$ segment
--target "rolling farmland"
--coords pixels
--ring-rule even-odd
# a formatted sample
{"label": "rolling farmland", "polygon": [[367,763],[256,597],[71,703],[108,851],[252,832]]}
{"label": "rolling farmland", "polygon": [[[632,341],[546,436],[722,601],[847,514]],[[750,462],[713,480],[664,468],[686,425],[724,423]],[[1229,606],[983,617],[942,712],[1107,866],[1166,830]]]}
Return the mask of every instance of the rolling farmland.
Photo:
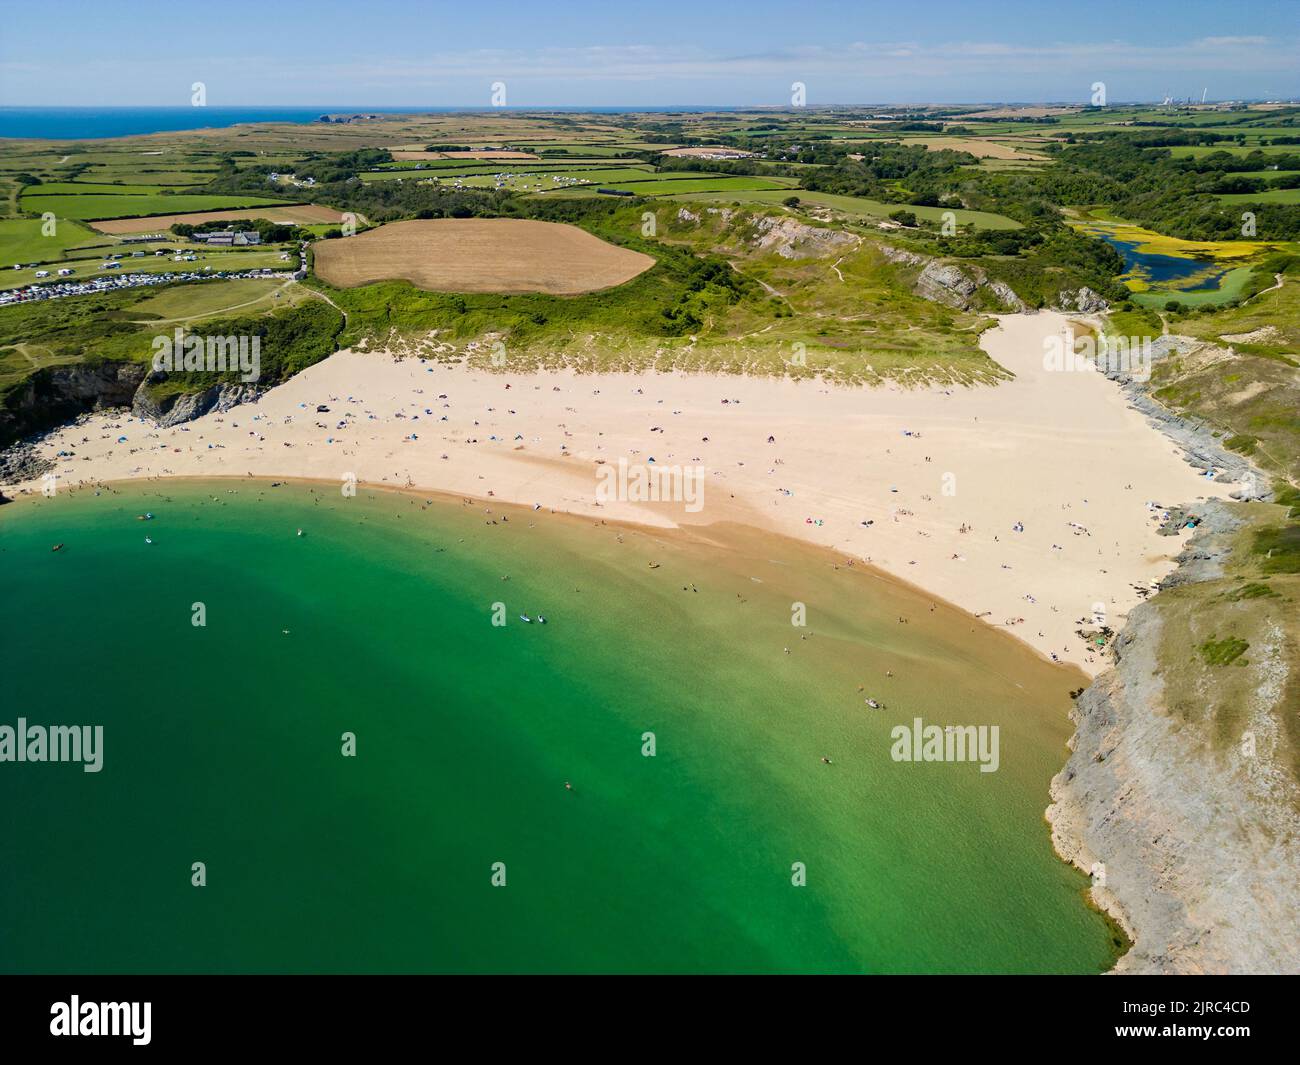
{"label": "rolling farmland", "polygon": [[316,249],[316,272],[325,281],[344,289],[382,280],[406,280],[420,288],[436,291],[521,293],[529,291],[568,296],[620,285],[655,265],[651,256],[612,245],[576,227],[529,220],[497,219],[446,219],[398,222],[351,238],[321,242]]}

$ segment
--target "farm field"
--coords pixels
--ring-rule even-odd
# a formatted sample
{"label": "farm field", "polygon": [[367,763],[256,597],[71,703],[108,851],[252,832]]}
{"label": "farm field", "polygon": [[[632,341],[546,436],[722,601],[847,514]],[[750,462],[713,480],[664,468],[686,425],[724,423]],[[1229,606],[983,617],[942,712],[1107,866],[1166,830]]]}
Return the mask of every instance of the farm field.
{"label": "farm field", "polygon": [[[518,174],[508,171],[500,187],[519,192],[549,192],[588,187],[613,188],[650,196],[666,191],[683,192],[734,189],[774,189],[794,187],[798,182],[793,178],[714,175],[692,171],[655,171],[648,166],[642,168],[612,168],[564,170]],[[458,179],[442,179],[467,187],[498,188],[498,178],[494,174]]]}
{"label": "farm field", "polygon": [[[1274,179],[1286,177],[1293,177],[1300,174],[1300,170],[1270,170],[1261,171],[1235,171],[1224,173],[1226,178],[1262,178],[1270,181]],[[1300,147],[1296,150],[1300,154]]]}
{"label": "farm field", "polygon": [[11,266],[16,263],[30,263],[52,261],[66,256],[68,250],[87,243],[94,243],[98,236],[93,230],[71,221],[56,221],[55,232],[48,236],[43,235],[44,222],[40,218],[30,219],[0,219],[0,266]]}
{"label": "farm field", "polygon": [[1297,145],[1234,145],[1228,146],[1217,144],[1216,145],[1174,146],[1167,149],[1173,158],[1196,158],[1222,152],[1237,156],[1242,156],[1257,152],[1268,154],[1293,153],[1297,151]]}
{"label": "farm field", "polygon": [[943,150],[962,151],[968,152],[978,158],[987,158],[1033,162],[1046,161],[1046,157],[1039,153],[1022,149],[1019,145],[1001,140],[963,136],[937,137],[909,138],[902,141],[906,145],[922,145],[933,151]]}
{"label": "farm field", "polygon": [[[555,144],[533,143],[527,145],[533,152],[545,158],[552,158],[562,162],[570,156],[595,156],[613,158],[629,157],[637,149],[623,145],[589,144]],[[669,145],[658,145],[659,148],[672,147]]]}
{"label": "farm field", "polygon": [[[0,290],[19,288],[38,282],[63,280],[78,281],[109,274],[162,273],[173,271],[241,271],[266,268],[281,270],[297,269],[297,259],[282,260],[279,246],[253,249],[207,249],[177,241],[168,246],[176,247],[196,256],[194,261],[175,262],[171,255],[156,256],[151,249],[142,256],[135,256],[130,249],[141,250],[141,245],[107,245],[94,256],[52,261],[41,266],[50,276],[38,279],[35,269],[25,268],[21,270],[0,269]],[[118,268],[104,268],[110,250],[117,248],[122,255]],[[71,269],[75,272],[68,278],[58,278],[58,269]]]}
{"label": "farm field", "polygon": [[679,179],[672,176],[654,175],[643,180],[598,182],[599,186],[630,192],[639,196],[680,195],[715,192],[722,194],[733,192],[766,191],[782,191],[787,195],[789,190],[796,187],[796,183],[790,179],[719,175],[714,177],[692,174],[685,178]]}
{"label": "farm field", "polygon": [[278,279],[242,279],[196,282],[167,287],[141,300],[130,309],[132,320],[156,322],[162,324],[195,320],[238,311],[241,315],[290,306],[319,296],[295,282]]}
{"label": "farm field", "polygon": [[968,172],[972,173],[996,171],[1026,171],[1042,164],[1038,161],[1025,158],[1008,159],[986,158],[979,159],[979,164],[963,168]]}
{"label": "farm field", "polygon": [[39,185],[28,186],[23,193],[23,200],[31,200],[56,195],[86,195],[99,194],[129,196],[158,195],[165,190],[184,186],[152,184],[120,184],[96,182],[45,182]]}
{"label": "farm field", "polygon": [[315,271],[321,279],[337,287],[348,288],[383,280],[407,280],[420,289],[449,292],[545,293],[555,295],[573,295],[618,286],[655,265],[651,256],[612,245],[576,227],[540,221],[505,219],[445,219],[396,222],[350,238],[319,242],[315,248]]}
{"label": "farm field", "polygon": [[1230,203],[1265,203],[1288,204],[1300,204],[1300,187],[1289,189],[1272,189],[1257,193],[1221,194],[1217,197],[1221,202]]}
{"label": "farm field", "polygon": [[190,195],[138,195],[120,194],[110,195],[91,194],[87,195],[54,195],[33,197],[34,203],[28,203],[28,195],[23,196],[21,202],[27,210],[54,212],[57,217],[78,220],[98,220],[176,214],[264,205],[283,206],[283,201],[254,196]]}
{"label": "farm field", "polygon": [[495,151],[491,150],[460,152],[432,152],[421,150],[392,149],[391,154],[395,160],[494,160],[513,161],[534,160],[539,157],[531,153],[515,151]]}
{"label": "farm field", "polygon": [[[605,167],[538,169],[495,168],[489,172],[466,175],[435,175],[438,181],[454,183],[458,181],[468,187],[493,187],[499,174],[504,174],[509,188],[522,191],[535,191],[540,188],[552,188],[557,183],[551,179],[604,184],[622,181],[641,181],[661,178],[650,167],[636,168],[612,166]],[[682,177],[699,176],[683,173]],[[673,177],[677,175],[663,175]]]}
{"label": "farm field", "polygon": [[135,218],[110,219],[96,222],[94,228],[105,234],[130,234],[158,232],[178,223],[199,224],[206,222],[261,218],[276,222],[304,224],[312,223],[329,224],[342,222],[342,213],[335,209],[317,205],[285,205],[280,201],[267,201],[275,206],[229,210],[193,212]]}
{"label": "farm field", "polygon": [[[431,165],[420,168],[408,167],[387,167],[377,170],[363,172],[359,175],[362,181],[369,182],[403,179],[420,180],[431,178],[442,180],[451,178],[490,175],[501,173],[516,174],[543,174],[562,173],[578,170],[593,172],[623,168],[627,165],[617,160],[555,160],[529,164],[468,164],[450,163],[444,166]],[[647,163],[644,169],[650,170]]]}

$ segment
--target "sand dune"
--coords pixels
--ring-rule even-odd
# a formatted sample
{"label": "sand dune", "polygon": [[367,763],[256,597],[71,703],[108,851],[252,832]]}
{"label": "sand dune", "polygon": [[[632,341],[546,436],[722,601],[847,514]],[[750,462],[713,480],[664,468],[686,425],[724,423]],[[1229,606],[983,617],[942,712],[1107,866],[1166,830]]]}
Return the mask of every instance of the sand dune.
{"label": "sand dune", "polygon": [[[1157,535],[1154,504],[1184,503],[1230,490],[1199,477],[1107,380],[1094,372],[1048,372],[1043,369],[1043,337],[1067,327],[1065,317],[1047,312],[1003,317],[983,338],[986,350],[1018,376],[1011,383],[975,390],[852,389],[805,381],[677,374],[496,373],[351,351],[338,353],[251,404],[162,431],[120,413],[97,415],[51,436],[42,453],[76,452],[57,464],[63,483],[156,476],[295,476],[412,486],[654,524],[738,521],[802,538],[880,567],[1011,631],[1037,649],[1097,674],[1104,665],[1074,633],[1100,609],[1117,629],[1145,586],[1169,571],[1184,539]],[[615,466],[621,457],[633,468],[704,467],[701,506],[597,499],[601,465]]]}

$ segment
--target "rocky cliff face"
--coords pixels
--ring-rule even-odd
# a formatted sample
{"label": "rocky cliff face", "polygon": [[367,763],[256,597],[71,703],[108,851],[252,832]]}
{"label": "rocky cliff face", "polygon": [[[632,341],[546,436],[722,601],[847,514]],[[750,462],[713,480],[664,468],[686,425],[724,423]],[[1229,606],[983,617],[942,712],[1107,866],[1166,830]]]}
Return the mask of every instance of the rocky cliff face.
{"label": "rocky cliff face", "polygon": [[[66,423],[84,414],[107,408],[130,407],[132,413],[166,427],[190,421],[214,410],[223,411],[256,398],[261,392],[250,384],[220,383],[196,393],[177,393],[158,396],[150,386],[161,380],[143,364],[134,362],[109,362],[46,368],[27,377],[0,411],[0,446],[11,445],[22,438]],[[0,471],[8,481],[39,475],[33,452],[20,446],[11,446],[0,458]]]}
{"label": "rocky cliff face", "polygon": [[[974,263],[948,261],[884,245],[882,250],[887,260],[899,265],[922,267],[913,284],[914,291],[925,298],[962,310],[1024,312],[1029,308],[1008,284],[999,280],[990,279],[986,271]],[[1053,309],[1088,313],[1107,310],[1108,304],[1101,296],[1085,286],[1075,290],[1060,290]]]}
{"label": "rocky cliff face", "polygon": [[105,408],[129,405],[145,377],[147,367],[134,362],[103,362],[105,363],[49,367],[38,371],[25,379],[0,411],[0,444],[9,443],[23,436],[62,424],[84,413]]}
{"label": "rocky cliff face", "polygon": [[[1168,707],[1168,686],[1198,666],[1188,615],[1213,629],[1227,620],[1225,566],[1239,528],[1251,512],[1238,504],[1207,502],[1194,507],[1202,522],[1157,595],[1134,609],[1114,645],[1115,666],[1079,696],[1072,715],[1077,726],[1068,763],[1052,784],[1048,816],[1057,853],[1093,877],[1092,898],[1125,928],[1134,946],[1115,966],[1119,973],[1300,972],[1300,790],[1284,765],[1283,716],[1297,711],[1287,703],[1289,656],[1283,629],[1262,620],[1251,633],[1249,658],[1225,669],[1246,671],[1230,697],[1222,693],[1227,680],[1210,674],[1197,680],[1196,723]],[[1214,427],[1179,417],[1151,397],[1149,376],[1115,368],[1107,373],[1124,391],[1127,400],[1171,440],[1197,469],[1220,471],[1215,480],[1245,485],[1234,499],[1269,499],[1268,479],[1246,458],[1224,449]],[[1200,342],[1167,335],[1152,344],[1152,363]],[[1185,603],[1169,597],[1186,585],[1208,589]],[[1231,719],[1230,742],[1218,742],[1212,729]],[[1235,741],[1251,736],[1250,754]],[[1225,701],[1236,716],[1219,717]]]}
{"label": "rocky cliff face", "polygon": [[839,229],[812,226],[792,218],[763,216],[755,219],[752,243],[755,248],[765,251],[773,251],[785,258],[797,258],[821,255],[845,250],[859,243],[859,238],[853,234]]}
{"label": "rocky cliff face", "polygon": [[1022,312],[1029,309],[1009,286],[1003,282],[989,279],[984,270],[972,264],[962,266],[936,259],[928,259],[916,280],[914,289],[921,296],[962,310],[983,309],[996,309],[1012,312]]}
{"label": "rocky cliff face", "polygon": [[150,381],[144,381],[133,395],[131,405],[133,414],[150,420],[165,428],[191,421],[212,411],[224,412],[240,404],[255,399],[261,393],[254,385],[221,383],[196,393],[175,393],[156,397],[149,387]]}
{"label": "rocky cliff face", "polygon": [[1056,309],[1084,313],[1100,313],[1106,311],[1109,306],[1108,301],[1085,285],[1076,290],[1063,290],[1059,293]]}
{"label": "rocky cliff face", "polygon": [[[1151,397],[1149,377],[1135,375],[1130,369],[1112,368],[1105,375],[1119,384],[1131,405],[1145,415],[1152,424],[1181,450],[1191,466],[1207,472],[1216,469],[1215,482],[1240,485],[1231,493],[1232,498],[1245,501],[1271,499],[1268,478],[1246,457],[1228,450],[1222,443],[1216,427],[1177,415]],[[1167,335],[1154,340],[1151,346],[1152,365],[1169,355],[1211,346],[1187,337]]]}
{"label": "rocky cliff face", "polygon": [[[1262,676],[1248,720],[1259,737],[1259,749],[1248,756],[1236,746],[1215,747],[1166,709],[1159,651],[1166,605],[1160,595],[1134,609],[1116,644],[1116,666],[1080,695],[1072,715],[1077,725],[1070,759],[1052,783],[1052,805],[1047,812],[1057,852],[1093,877],[1092,898],[1123,925],[1134,943],[1114,969],[1120,973],[1296,973],[1300,967],[1300,825],[1296,816],[1294,786],[1276,764],[1278,745],[1268,738],[1286,678],[1275,676],[1282,655],[1251,657]],[[1236,522],[1229,505],[1214,504],[1169,584],[1194,583],[1219,577]]]}

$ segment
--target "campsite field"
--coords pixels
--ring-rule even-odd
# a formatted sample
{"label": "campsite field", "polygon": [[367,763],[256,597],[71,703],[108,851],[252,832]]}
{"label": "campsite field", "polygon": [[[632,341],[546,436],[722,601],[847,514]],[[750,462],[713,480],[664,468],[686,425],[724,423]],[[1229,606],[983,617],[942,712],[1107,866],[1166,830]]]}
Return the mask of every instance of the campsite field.
{"label": "campsite field", "polygon": [[599,181],[600,186],[628,192],[641,196],[679,195],[710,192],[724,193],[775,190],[788,190],[796,186],[793,180],[761,177],[693,174],[687,177],[651,175],[646,178],[627,181]]}
{"label": "campsite field", "polygon": [[[266,269],[281,271],[296,269],[297,259],[281,259],[282,252],[277,245],[248,248],[208,248],[196,245],[190,246],[173,241],[166,247],[179,247],[196,258],[192,261],[175,262],[171,255],[155,256],[152,251],[163,246],[161,242],[136,247],[136,251],[145,250],[145,254],[138,256],[131,252],[123,252],[116,267],[107,267],[109,250],[119,245],[108,245],[90,252],[71,251],[68,258],[46,263],[40,270],[50,273],[48,278],[38,278],[34,269],[27,267],[21,270],[0,269],[0,289],[21,288],[34,283],[59,280],[81,281],[107,274],[167,273],[175,271],[232,272]],[[57,278],[58,270],[67,268],[75,272],[68,278]]]}
{"label": "campsite field", "polygon": [[405,280],[430,291],[518,293],[535,292],[556,295],[573,295],[608,288],[627,282],[655,264],[651,256],[615,246],[573,226],[530,220],[504,219],[443,219],[406,221],[391,224],[348,238],[320,242],[315,248],[315,273],[333,286],[348,288],[383,280]]}

